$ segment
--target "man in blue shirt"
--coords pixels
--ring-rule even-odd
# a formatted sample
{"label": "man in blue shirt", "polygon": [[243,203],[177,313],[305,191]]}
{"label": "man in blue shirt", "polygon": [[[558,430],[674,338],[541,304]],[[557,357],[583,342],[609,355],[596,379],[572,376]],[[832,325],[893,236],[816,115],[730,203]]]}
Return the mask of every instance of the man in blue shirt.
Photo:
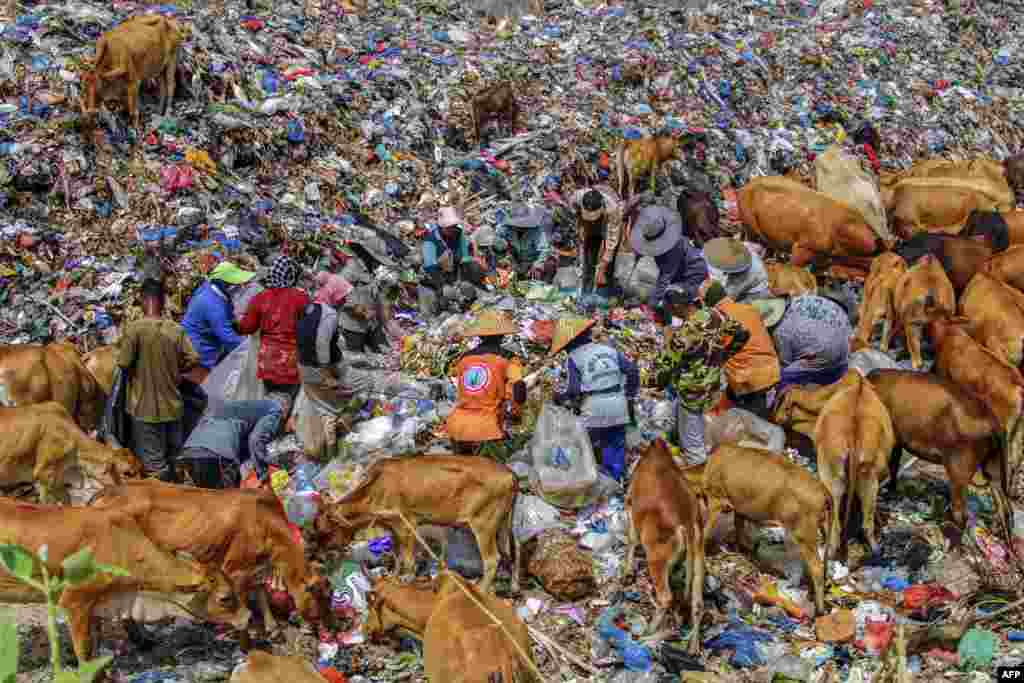
{"label": "man in blue shirt", "polygon": [[640,210],[630,236],[631,247],[639,254],[653,257],[659,269],[658,279],[647,303],[656,316],[656,322],[663,328],[672,320],[665,304],[665,294],[670,285],[679,285],[689,302],[696,302],[701,285],[708,277],[708,266],[700,250],[694,247],[683,232],[682,219],[676,211],[668,207],[649,205]]}
{"label": "man in blue shirt", "polygon": [[438,315],[442,307],[442,301],[450,301],[458,296],[457,283],[471,275],[470,271],[477,271],[469,250],[469,241],[462,229],[462,217],[454,207],[443,207],[439,212],[437,228],[430,231],[424,236],[421,245],[423,276],[418,290],[420,313],[427,318]]}
{"label": "man in blue shirt", "polygon": [[253,401],[228,401],[212,407],[206,412],[188,438],[178,459],[196,485],[202,488],[218,489],[239,487],[241,480],[241,465],[251,458],[260,478],[265,478],[270,461],[267,448],[279,432],[283,418],[283,406],[275,400],[257,400]]}
{"label": "man in blue shirt", "polygon": [[229,354],[241,343],[242,339],[233,329],[234,314],[232,296],[236,288],[249,282],[256,274],[242,269],[232,263],[224,260],[214,268],[208,280],[200,286],[192,297],[182,321],[182,325],[199,357],[200,367],[208,373],[223,358]]}
{"label": "man in blue shirt", "polygon": [[557,262],[552,258],[551,239],[554,223],[551,213],[541,208],[532,208],[524,204],[518,204],[510,207],[509,214],[497,231],[497,239],[495,243],[495,252],[500,256],[510,256],[516,270],[521,275],[528,275],[531,279],[548,281],[554,276]]}

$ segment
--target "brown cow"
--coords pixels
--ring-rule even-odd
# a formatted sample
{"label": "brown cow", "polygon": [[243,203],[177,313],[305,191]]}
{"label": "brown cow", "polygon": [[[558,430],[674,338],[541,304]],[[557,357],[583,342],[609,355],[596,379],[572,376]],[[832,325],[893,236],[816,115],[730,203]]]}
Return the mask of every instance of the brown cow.
{"label": "brown cow", "polygon": [[1007,458],[1011,465],[1011,472],[1019,466],[1024,449],[1024,423],[1021,418],[1024,407],[1024,378],[1018,369],[1010,366],[969,335],[963,324],[966,320],[939,317],[931,324],[929,332],[936,347],[935,373],[949,379],[981,400],[997,419],[1001,427],[1008,451]]}
{"label": "brown cow", "polygon": [[411,458],[384,459],[370,467],[363,482],[342,499],[325,507],[316,520],[315,527],[322,544],[337,547],[347,546],[358,529],[378,524],[389,528],[402,549],[400,565],[404,573],[411,573],[414,568],[415,535],[402,520],[402,515],[415,527],[426,523],[451,526],[466,525],[474,533],[485,568],[481,588],[490,591],[497,572],[500,540],[514,561],[512,591],[519,592],[519,553],[510,525],[518,488],[516,477],[510,469],[483,457],[428,455]]}
{"label": "brown cow", "polygon": [[1009,285],[1019,291],[1024,292],[1024,244],[1012,246],[1003,253],[993,255],[985,265],[982,271],[999,281]]}
{"label": "brown cow", "polygon": [[970,335],[1002,360],[1015,368],[1019,368],[1024,360],[1024,294],[1009,285],[997,280],[986,273],[978,273],[960,298],[960,313],[970,321]]}
{"label": "brown cow", "polygon": [[112,392],[119,348],[116,344],[99,347],[82,356],[82,362],[97,382],[101,391],[105,396],[109,396]]}
{"label": "brown cow", "polygon": [[895,250],[905,260],[908,265],[913,266],[924,254],[931,254],[939,261],[950,280],[956,294],[960,294],[976,273],[980,271],[995,251],[989,243],[982,238],[972,238],[930,233],[918,233],[898,246]]}
{"label": "brown cow", "polygon": [[969,179],[936,177],[932,178],[913,178],[901,181],[895,186],[888,208],[890,220],[896,233],[905,239],[917,232],[943,232],[949,234],[959,233],[975,210],[987,211],[1011,208],[1005,204],[1006,197],[982,181]]}
{"label": "brown cow", "polygon": [[769,287],[773,296],[780,297],[797,296],[801,294],[818,294],[818,286],[816,277],[810,270],[787,263],[773,262],[769,261],[764,263],[768,278]]}
{"label": "brown cow", "polygon": [[738,192],[738,203],[741,220],[750,231],[776,249],[791,250],[791,264],[803,267],[815,259],[849,256],[871,256],[877,253],[884,244],[859,212],[822,193],[811,190],[798,183],[779,177],[760,177],[752,180]]}
{"label": "brown cow", "polygon": [[253,650],[248,654],[248,658],[232,672],[229,683],[279,683],[284,680],[290,683],[329,683],[306,658],[298,656],[276,656],[261,650]]}
{"label": "brown cow", "polygon": [[817,421],[825,405],[839,390],[852,387],[859,381],[855,375],[857,370],[849,370],[840,381],[827,385],[798,385],[787,388],[777,400],[772,415],[772,421],[785,428],[814,440]]}
{"label": "brown cow", "polygon": [[[502,681],[535,681],[531,666],[533,662],[528,629],[511,604],[479,589],[451,573],[446,573],[437,580],[436,585],[405,585],[393,579],[376,579],[368,599],[367,636],[374,638],[394,629],[399,629],[422,636],[425,674],[428,680],[449,683],[489,683],[497,673]],[[476,600],[487,608],[503,625],[502,630],[462,589],[468,589]],[[523,659],[523,655],[531,658],[528,665]]]}
{"label": "brown cow", "polygon": [[1011,188],[1006,179],[1003,165],[990,159],[980,158],[972,160],[963,160],[957,161],[938,158],[918,162],[904,172],[895,174],[883,173],[881,179],[883,202],[888,206],[891,202],[893,191],[898,184],[909,179],[946,179],[977,184],[1000,205],[1009,208],[1013,201]]}
{"label": "brown cow", "polygon": [[950,482],[952,519],[962,530],[966,520],[966,491],[976,471],[983,469],[991,481],[996,504],[1009,511],[1006,484],[1005,449],[1000,448],[998,441],[1001,430],[998,420],[982,401],[947,378],[927,373],[899,370],[875,370],[868,377],[880,400],[888,409],[896,436],[896,443],[890,459],[890,492],[895,492],[903,448],[927,462],[943,465]]}
{"label": "brown cow", "polygon": [[857,327],[855,337],[868,346],[877,324],[881,323],[882,329],[879,348],[884,352],[888,351],[891,341],[896,317],[894,294],[898,283],[908,268],[902,257],[893,252],[886,252],[875,257],[872,262],[871,269],[865,282]]}
{"label": "brown cow", "polygon": [[656,136],[646,136],[639,139],[625,140],[620,144],[616,154],[618,185],[617,189],[621,197],[628,199],[634,196],[637,181],[646,174],[649,174],[651,192],[655,189],[657,174],[664,163],[677,157],[680,139],[671,135],[658,135]]}
{"label": "brown cow", "polygon": [[[798,546],[801,556],[807,566],[814,593],[814,601],[818,616],[824,613],[825,576],[828,563],[827,548],[832,545],[830,534],[833,500],[825,485],[806,469],[777,454],[759,449],[744,448],[733,444],[724,444],[716,448],[703,466],[687,468],[691,476],[701,476],[701,490],[708,500],[708,511],[704,537],[708,539],[720,512],[726,503],[733,508],[737,543],[743,545],[745,537],[743,530],[745,521],[781,524],[788,535]],[[818,555],[818,530],[824,533],[826,551],[824,561]]]}
{"label": "brown cow", "polygon": [[[839,555],[843,562],[847,562],[850,514],[855,496],[860,502],[863,514],[865,535],[873,553],[877,555],[880,548],[875,532],[875,511],[879,484],[888,472],[889,457],[895,444],[894,430],[888,411],[871,386],[855,369],[846,376],[853,380],[837,390],[823,408],[815,426],[815,441],[819,476],[831,493],[833,501],[830,555],[835,555],[835,545],[841,536]],[[845,489],[847,497],[841,534],[838,508]]]}
{"label": "brown cow", "polygon": [[481,131],[489,121],[505,121],[510,128],[514,128],[519,112],[512,85],[507,83],[498,83],[483,90],[473,98],[470,107],[478,143],[481,139]]}
{"label": "brown cow", "polygon": [[1005,177],[1010,187],[1018,194],[1024,191],[1024,153],[1019,153],[1006,158],[1003,164]]}
{"label": "brown cow", "polygon": [[40,404],[13,408],[0,408],[0,485],[7,486],[35,482],[41,502],[70,502],[65,486],[70,475],[76,471],[85,477],[109,485],[125,479],[142,477],[143,467],[138,458],[127,449],[110,447],[90,438],[72,419],[63,406],[54,401]]}
{"label": "brown cow", "polygon": [[951,282],[937,259],[930,255],[925,255],[901,277],[896,286],[893,299],[896,316],[902,327],[914,369],[920,369],[923,363],[921,348],[923,328],[935,315],[942,313],[953,315],[956,309],[955,295]]}
{"label": "brown cow", "polygon": [[[187,552],[200,563],[220,569],[230,580],[236,596],[246,596],[251,589],[257,589],[262,601],[266,593],[255,582],[264,565],[269,565],[275,576],[281,578],[301,615],[308,621],[318,622],[326,613],[327,597],[323,580],[306,561],[302,547],[293,537],[282,505],[274,493],[267,490],[208,490],[147,480],[142,482],[131,482],[104,490],[93,503],[94,507],[115,510],[133,519],[159,546],[179,552]],[[273,628],[275,624],[264,601],[262,606],[266,627]]]}
{"label": "brown cow", "polygon": [[105,401],[105,396],[95,379],[84,364],[76,348],[70,343],[55,343],[44,346],[36,345],[0,345],[0,381],[6,389],[5,405],[18,406],[54,401],[60,403],[80,426],[88,432],[96,429]]}
{"label": "brown cow", "polygon": [[175,20],[157,15],[145,15],[130,18],[104,34],[98,39],[93,69],[80,75],[83,87],[82,111],[90,122],[94,122],[96,113],[103,100],[122,99],[129,117],[136,128],[141,127],[139,97],[142,80],[160,78],[161,113],[166,114],[167,108],[174,96],[177,65],[177,50],[183,37]]}
{"label": "brown cow", "polygon": [[[218,571],[206,571],[195,562],[183,560],[151,541],[137,525],[114,510],[27,505],[0,498],[0,543],[10,543],[33,549],[45,545],[47,549],[46,565],[51,576],[61,576],[63,560],[83,548],[90,548],[96,562],[126,570],[130,576],[103,575],[84,584],[66,586],[57,604],[67,612],[74,651],[80,663],[92,657],[91,626],[96,615],[146,617],[146,621],[168,617],[166,609],[154,609],[153,594],[161,594],[184,605],[189,613],[208,620],[233,625],[248,619],[248,610],[235,599],[226,577]],[[0,602],[35,603],[45,600],[41,593],[3,574],[0,578]]]}
{"label": "brown cow", "polygon": [[699,500],[684,479],[665,442],[660,438],[647,449],[633,472],[625,502],[626,515],[629,521],[626,559],[623,568],[623,579],[633,574],[636,545],[642,542],[647,559],[648,569],[655,591],[656,616],[649,629],[655,633],[674,602],[670,582],[673,568],[686,553],[686,582],[682,599],[684,605],[689,602],[692,631],[689,647],[690,654],[697,654],[700,644],[699,633],[703,610],[704,558],[704,529]]}

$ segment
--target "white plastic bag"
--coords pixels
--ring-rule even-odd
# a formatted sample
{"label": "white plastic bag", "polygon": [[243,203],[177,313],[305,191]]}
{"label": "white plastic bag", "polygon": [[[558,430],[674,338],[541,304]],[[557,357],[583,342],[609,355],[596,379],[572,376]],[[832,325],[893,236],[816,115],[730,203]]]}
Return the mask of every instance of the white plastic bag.
{"label": "white plastic bag", "polygon": [[659,270],[656,263],[652,257],[644,256],[638,258],[636,254],[629,252],[624,253],[620,252],[616,257],[615,266],[615,280],[623,290],[627,298],[646,300],[655,286],[659,274]]}
{"label": "white plastic bag", "polygon": [[521,495],[516,500],[513,516],[513,532],[517,541],[523,543],[548,530],[562,526],[560,514],[556,508],[537,496]]}
{"label": "white plastic bag", "polygon": [[785,447],[785,433],[782,428],[763,419],[746,410],[733,408],[721,414],[706,419],[705,432],[705,443],[708,453],[722,443],[736,443],[742,447],[755,448],[781,453]]}
{"label": "white plastic bag", "polygon": [[531,446],[534,474],[536,478],[535,489],[549,502],[559,507],[578,508],[588,503],[598,474],[592,446],[589,436],[580,418],[568,410],[546,402],[537,423]]}
{"label": "white plastic bag", "polygon": [[265,398],[265,391],[262,382],[256,377],[260,336],[258,332],[243,339],[241,344],[212,370],[202,386],[211,404],[218,402],[245,400],[259,400]]}

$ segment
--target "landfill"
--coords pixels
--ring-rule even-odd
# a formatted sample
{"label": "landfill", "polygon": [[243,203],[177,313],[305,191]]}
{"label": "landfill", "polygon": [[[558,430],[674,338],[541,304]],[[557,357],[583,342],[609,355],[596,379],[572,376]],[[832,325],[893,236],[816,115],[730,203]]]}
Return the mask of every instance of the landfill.
{"label": "landfill", "polygon": [[[389,253],[379,272],[416,270],[419,240],[442,205],[461,207],[471,231],[500,225],[514,201],[565,208],[574,189],[615,174],[608,161],[621,141],[666,130],[686,138],[685,161],[670,161],[654,189],[659,201],[674,206],[677,193],[692,183],[710,188],[728,230],[739,230],[736,191],[753,176],[787,172],[813,176],[815,158],[836,144],[863,158],[850,139],[856,122],[869,121],[882,135],[881,169],[893,172],[930,157],[1006,159],[1024,144],[1024,58],[1019,37],[1024,5],[1008,0],[760,0],[627,3],[547,0],[539,12],[511,0],[475,4],[444,0],[289,1],[183,0],[177,4],[67,0],[14,0],[0,24],[0,236],[0,338],[6,345],[71,340],[84,352],[116,341],[123,325],[141,316],[135,295],[147,268],[160,267],[170,287],[170,313],[179,320],[190,294],[217,262],[228,257],[257,270],[282,251],[298,258],[309,273],[346,261],[350,250],[378,239]],[[948,487],[941,469],[916,462],[902,478],[897,499],[880,502],[882,553],[831,565],[830,616],[811,619],[802,563],[777,527],[761,530],[753,555],[709,549],[701,657],[685,654],[686,625],[658,643],[643,640],[653,613],[651,580],[643,570],[628,587],[617,583],[625,548],[624,490],[580,454],[570,487],[547,489],[530,450],[535,428],[562,361],[547,354],[552,319],[583,306],[559,288],[503,274],[473,310],[492,304],[512,313],[523,333],[508,342],[536,377],[522,424],[502,455],[521,479],[513,531],[532,554],[516,604],[521,617],[549,640],[534,640],[534,660],[548,681],[896,681],[896,644],[914,680],[995,680],[996,667],[1024,666],[1022,619],[1012,553],[991,533],[992,501],[980,490],[969,495],[971,551],[949,551],[938,528]],[[294,434],[272,447],[282,469],[273,482],[294,522],[316,513],[316,498],[350,491],[371,459],[446,446],[443,419],[451,403],[385,397],[368,408],[338,462],[306,463]],[[134,130],[123,111],[100,109],[99,125],[89,133],[80,110],[82,68],[93,59],[97,37],[129,17],[143,12],[175,17],[186,32],[178,56],[177,94],[162,116],[155,87],[143,87],[143,129]],[[388,573],[391,540],[378,529],[367,532],[331,574],[335,603],[354,618],[352,630],[273,643],[276,652],[299,651],[349,682],[424,680],[420,645],[405,638],[388,645],[366,642],[360,631],[371,573]],[[169,623],[154,632],[162,647],[137,654],[116,629],[107,628],[100,654],[115,654],[112,675],[129,683],[226,680],[243,655],[219,630]],[[629,457],[675,428],[674,405],[652,387],[659,337],[646,310],[613,302],[603,308],[595,337],[610,337],[640,365],[642,390],[635,427],[628,432]],[[473,311],[423,320],[412,297],[400,304],[393,362],[410,374],[444,378],[449,362],[472,345],[458,333]],[[488,127],[478,147],[468,102],[476,91],[498,81],[515,82],[519,116],[512,131]],[[472,536],[454,530],[448,537],[448,565],[472,578],[480,572]],[[22,671],[42,675],[47,659],[38,624],[24,623],[37,645],[22,652]],[[417,572],[430,577],[444,568],[420,551]],[[765,427],[763,444],[780,451],[777,436]],[[1017,511],[1014,533],[1024,539],[1024,513]],[[573,562],[549,562],[551,553],[572,553]],[[813,470],[814,461],[788,450],[789,457]]]}

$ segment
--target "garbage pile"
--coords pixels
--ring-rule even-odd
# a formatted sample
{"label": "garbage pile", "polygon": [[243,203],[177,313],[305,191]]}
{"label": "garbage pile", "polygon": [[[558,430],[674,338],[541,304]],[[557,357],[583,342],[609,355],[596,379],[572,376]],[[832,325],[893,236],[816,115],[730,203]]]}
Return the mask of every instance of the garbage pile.
{"label": "garbage pile", "polygon": [[[835,143],[863,155],[850,138],[863,120],[881,132],[880,167],[892,171],[937,154],[1002,158],[1021,149],[1024,118],[1019,4],[976,0],[800,1],[609,5],[549,0],[542,16],[519,11],[496,23],[458,2],[270,3],[264,0],[154,5],[73,1],[24,3],[0,31],[0,157],[0,340],[12,344],[71,338],[85,348],[116,341],[119,327],[140,315],[133,296],[144,268],[156,261],[171,281],[171,312],[179,317],[194,286],[224,256],[262,261],[284,249],[313,269],[331,263],[346,246],[381,239],[386,270],[415,269],[419,236],[442,205],[459,205],[473,228],[500,224],[513,200],[560,206],[585,179],[610,180],[617,143],[663,129],[686,137],[686,160],[673,162],[655,192],[667,204],[687,184],[707,183],[726,220],[736,224],[735,191],[753,175],[791,171],[808,176],[816,156]],[[647,572],[629,587],[618,584],[626,533],[622,488],[598,471],[587,448],[565,449],[552,467],[538,420],[561,363],[546,354],[551,320],[574,307],[556,287],[531,282],[480,301],[510,309],[522,328],[513,350],[537,377],[525,419],[506,455],[524,490],[513,513],[513,533],[524,544],[526,589],[515,605],[520,618],[560,646],[534,644],[536,664],[550,680],[656,681],[664,671],[686,680],[817,680],[833,669],[842,680],[861,681],[888,664],[889,643],[902,642],[910,670],[926,681],[954,668],[985,670],[1024,663],[1018,609],[997,614],[1006,597],[977,591],[978,576],[968,564],[946,553],[931,500],[943,498],[943,477],[921,465],[901,482],[899,498],[883,505],[882,554],[855,570],[833,563],[832,614],[811,621],[802,563],[777,528],[762,531],[752,555],[710,552],[704,602],[715,609],[703,632],[704,661],[684,654],[685,626],[656,647],[642,640],[652,616]],[[325,501],[353,489],[373,461],[443,444],[446,403],[396,398],[371,404],[335,462],[305,463],[294,435],[273,446],[282,469],[272,480],[293,523],[307,526]],[[173,16],[185,30],[176,73],[177,95],[161,116],[152,89],[143,89],[143,130],[133,130],[124,112],[101,110],[94,131],[83,125],[81,75],[101,34],[138,12]],[[380,529],[370,529],[330,571],[337,611],[352,618],[351,630],[316,644],[318,662],[357,682],[422,678],[422,657],[408,640],[397,649],[367,643],[363,631],[371,576],[389,567],[395,543]],[[472,343],[458,335],[459,314],[428,322],[408,308],[398,315],[407,333],[399,356],[403,371],[444,378],[448,363]],[[611,308],[598,328],[640,363],[641,385],[649,389],[658,338],[648,317],[639,309]],[[519,116],[511,135],[484,128],[485,146],[477,148],[468,102],[480,88],[499,81],[515,82]],[[673,403],[647,390],[627,440],[631,456],[676,425]],[[447,531],[448,566],[471,578],[483,572],[473,535]],[[1006,552],[986,529],[993,510],[987,496],[971,496],[969,531],[996,564]],[[437,575],[437,561],[420,553],[419,575]],[[777,435],[766,430],[761,444],[780,451]],[[1024,538],[1024,519],[1018,511],[1013,534]]]}

